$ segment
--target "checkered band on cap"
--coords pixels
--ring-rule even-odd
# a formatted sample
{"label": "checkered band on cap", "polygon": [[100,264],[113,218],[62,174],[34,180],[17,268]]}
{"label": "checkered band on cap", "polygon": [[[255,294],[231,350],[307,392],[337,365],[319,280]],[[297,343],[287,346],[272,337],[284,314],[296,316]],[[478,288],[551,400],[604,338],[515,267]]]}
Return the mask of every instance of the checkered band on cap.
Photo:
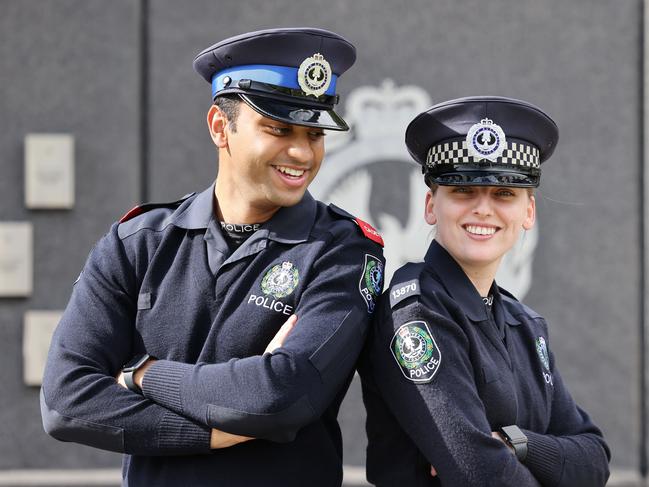
{"label": "checkered band on cap", "polygon": [[[426,167],[432,169],[438,166],[446,164],[475,164],[487,159],[470,155],[465,139],[441,143],[432,147],[428,151],[426,162]],[[521,167],[540,168],[540,154],[538,148],[520,141],[507,141],[506,146],[501,156],[495,162],[495,164],[504,165],[509,165]]]}

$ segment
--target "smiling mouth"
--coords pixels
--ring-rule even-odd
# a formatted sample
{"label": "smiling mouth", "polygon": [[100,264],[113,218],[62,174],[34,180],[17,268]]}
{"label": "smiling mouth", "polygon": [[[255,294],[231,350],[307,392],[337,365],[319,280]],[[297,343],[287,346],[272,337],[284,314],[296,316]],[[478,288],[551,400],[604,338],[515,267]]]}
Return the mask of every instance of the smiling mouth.
{"label": "smiling mouth", "polygon": [[485,236],[489,236],[495,234],[498,229],[499,228],[491,226],[471,225],[463,225],[463,228],[469,233],[475,235]]}
{"label": "smiling mouth", "polygon": [[306,170],[302,169],[297,169],[284,166],[273,166],[277,171],[286,176],[293,178],[299,178],[303,176],[305,174]]}

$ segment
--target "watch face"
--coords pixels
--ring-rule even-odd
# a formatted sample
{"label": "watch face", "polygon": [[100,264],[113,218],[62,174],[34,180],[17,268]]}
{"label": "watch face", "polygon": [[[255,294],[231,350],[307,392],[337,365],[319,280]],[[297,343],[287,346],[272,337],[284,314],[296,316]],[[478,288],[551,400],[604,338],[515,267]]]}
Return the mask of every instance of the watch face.
{"label": "watch face", "polygon": [[501,430],[505,436],[511,443],[515,443],[526,442],[527,438],[525,434],[515,425],[506,426],[501,428]]}
{"label": "watch face", "polygon": [[140,366],[149,359],[149,355],[145,354],[146,355],[138,355],[136,356],[124,365],[123,370],[137,368]]}

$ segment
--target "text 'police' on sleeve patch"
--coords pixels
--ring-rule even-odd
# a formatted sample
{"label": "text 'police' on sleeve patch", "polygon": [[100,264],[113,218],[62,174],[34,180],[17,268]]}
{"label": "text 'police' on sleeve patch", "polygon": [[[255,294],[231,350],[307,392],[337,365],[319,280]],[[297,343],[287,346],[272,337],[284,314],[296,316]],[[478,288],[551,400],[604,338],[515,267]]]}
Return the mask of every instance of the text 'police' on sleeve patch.
{"label": "text 'police' on sleeve patch", "polygon": [[426,322],[422,321],[411,321],[399,327],[391,340],[390,349],[402,372],[407,379],[416,383],[423,383],[430,382],[439,369],[441,362],[441,352],[434,339]]}
{"label": "text 'police' on sleeve patch", "polygon": [[365,254],[365,260],[362,274],[359,283],[359,290],[366,303],[369,313],[373,312],[376,305],[376,301],[379,295],[381,294],[383,286],[384,268],[383,262],[378,258],[369,254]]}

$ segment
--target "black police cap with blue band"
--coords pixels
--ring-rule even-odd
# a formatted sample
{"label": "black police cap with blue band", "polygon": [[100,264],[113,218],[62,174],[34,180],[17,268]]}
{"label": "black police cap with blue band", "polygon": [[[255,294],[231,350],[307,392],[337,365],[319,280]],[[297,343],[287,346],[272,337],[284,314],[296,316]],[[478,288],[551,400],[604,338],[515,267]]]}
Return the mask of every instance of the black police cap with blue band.
{"label": "black police cap with blue band", "polygon": [[356,55],[354,46],[344,38],[327,30],[312,28],[278,28],[247,33],[224,40],[202,51],[194,60],[194,68],[204,79],[212,84],[212,98],[228,94],[238,94],[245,102],[262,115],[288,123],[337,130],[348,130],[347,123],[332,109],[338,101],[336,86],[338,79],[355,61]]}
{"label": "black police cap with blue band", "polygon": [[523,101],[505,97],[485,96],[477,96],[451,100],[435,105],[415,118],[406,129],[406,145],[413,158],[421,165],[427,184],[537,187],[540,182],[541,164],[551,156],[558,141],[558,129],[554,121],[538,107]]}

